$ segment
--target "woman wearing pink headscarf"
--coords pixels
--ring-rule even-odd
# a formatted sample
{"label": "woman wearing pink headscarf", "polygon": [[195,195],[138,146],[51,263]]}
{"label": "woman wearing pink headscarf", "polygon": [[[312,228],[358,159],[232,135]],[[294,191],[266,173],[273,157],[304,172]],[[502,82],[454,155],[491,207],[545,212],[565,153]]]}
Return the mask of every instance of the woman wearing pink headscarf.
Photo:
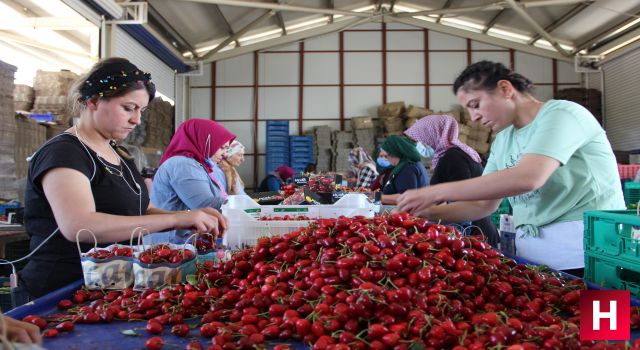
{"label": "woman wearing pink headscarf", "polygon": [[[441,183],[464,180],[482,175],[483,171],[479,154],[473,149],[458,139],[459,130],[457,121],[446,115],[432,115],[420,119],[413,126],[406,130],[405,134],[414,140],[432,148],[434,152],[432,160],[432,174],[429,185],[435,185]],[[496,246],[498,238],[497,231],[489,217],[472,222],[472,226],[477,226],[492,245]]]}
{"label": "woman wearing pink headscarf", "polygon": [[[176,211],[210,207],[219,210],[227,196],[226,189],[216,178],[213,174],[214,163],[219,163],[225,151],[229,148],[229,144],[235,139],[234,135],[221,125],[211,120],[199,119],[190,119],[180,125],[163,156],[160,161],[160,165],[154,177],[152,186],[151,199],[155,206],[162,209]],[[182,243],[190,235],[190,231],[176,231],[170,233],[169,241],[176,243]]]}

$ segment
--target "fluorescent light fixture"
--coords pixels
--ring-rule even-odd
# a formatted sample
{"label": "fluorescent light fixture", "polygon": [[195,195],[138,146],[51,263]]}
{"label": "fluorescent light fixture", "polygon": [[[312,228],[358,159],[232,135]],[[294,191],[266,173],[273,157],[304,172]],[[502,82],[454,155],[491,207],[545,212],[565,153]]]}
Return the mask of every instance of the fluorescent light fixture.
{"label": "fluorescent light fixture", "polygon": [[640,18],[637,19],[617,29],[613,32],[602,39],[605,39],[614,36],[619,33],[620,33],[629,28],[640,22]]}
{"label": "fluorescent light fixture", "polygon": [[481,32],[484,28],[484,25],[482,25],[467,21],[456,18],[448,18],[444,17],[441,19],[441,23],[451,26],[473,31],[477,32]]}
{"label": "fluorescent light fixture", "polygon": [[251,35],[243,37],[240,37],[238,40],[241,42],[254,41],[258,39],[278,34],[278,35],[282,33],[282,29],[281,28],[277,28],[277,29],[270,30]]}
{"label": "fluorescent light fixture", "polygon": [[603,52],[602,53],[601,55],[606,55],[621,48],[630,44],[640,39],[640,35],[637,36],[632,38],[618,45],[614,46],[614,47]]}
{"label": "fluorescent light fixture", "polygon": [[[400,12],[415,12],[422,11],[422,9],[418,9],[405,6],[396,4],[393,9]],[[433,17],[429,16],[416,16],[412,17],[414,18],[430,22],[434,22],[437,20],[437,16]]]}
{"label": "fluorescent light fixture", "polygon": [[123,8],[113,0],[94,0],[92,1],[104,10],[110,15],[117,19],[121,18],[123,14]]}
{"label": "fluorescent light fixture", "polygon": [[329,18],[330,17],[320,17],[322,18],[318,18],[311,20],[306,21],[289,26],[286,27],[287,32],[293,32],[297,30],[298,29],[306,29],[306,27],[314,27],[320,24],[324,24],[328,22]]}
{"label": "fluorescent light fixture", "polygon": [[487,34],[492,36],[502,38],[508,40],[524,43],[526,43],[531,39],[530,36],[519,34],[512,32],[493,27],[487,31]]}
{"label": "fluorescent light fixture", "polygon": [[[553,47],[547,40],[541,39],[535,42],[534,44],[535,46],[545,48],[549,48],[553,49]],[[571,51],[575,48],[572,46],[560,43],[558,43],[564,50],[569,51]]]}

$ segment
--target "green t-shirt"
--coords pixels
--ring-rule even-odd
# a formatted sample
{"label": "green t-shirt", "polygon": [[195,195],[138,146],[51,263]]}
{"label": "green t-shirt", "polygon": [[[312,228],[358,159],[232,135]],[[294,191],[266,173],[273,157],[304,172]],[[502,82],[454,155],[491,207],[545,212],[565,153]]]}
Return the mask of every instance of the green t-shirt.
{"label": "green t-shirt", "polygon": [[560,166],[550,177],[542,187],[534,191],[508,198],[513,208],[515,227],[526,225],[538,227],[552,223],[568,221],[582,220],[584,211],[589,210],[624,209],[625,205],[615,157],[605,133],[591,113],[583,107],[573,102],[561,100],[549,100],[543,106],[531,123],[519,129],[511,126],[498,133],[492,145],[489,159],[483,175],[514,167],[524,154],[538,154],[550,157],[560,162]]}

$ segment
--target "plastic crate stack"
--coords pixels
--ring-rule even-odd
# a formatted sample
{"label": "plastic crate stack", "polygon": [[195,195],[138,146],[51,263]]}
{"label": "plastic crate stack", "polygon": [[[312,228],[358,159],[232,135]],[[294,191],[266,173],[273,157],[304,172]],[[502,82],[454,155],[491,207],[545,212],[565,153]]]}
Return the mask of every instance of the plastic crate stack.
{"label": "plastic crate stack", "polygon": [[636,182],[624,182],[624,197],[627,208],[632,209],[636,209],[638,204],[640,201],[640,183]]}
{"label": "plastic crate stack", "polygon": [[629,290],[634,297],[640,297],[640,217],[636,210],[609,210],[605,211],[587,211],[584,215],[584,235],[585,265],[584,278],[605,289]]}
{"label": "plastic crate stack", "polygon": [[314,155],[313,138],[308,136],[290,136],[290,163],[295,172],[298,173],[304,172],[305,169],[308,164],[314,164],[315,162]]}
{"label": "plastic crate stack", "polygon": [[289,149],[290,149],[289,136],[289,121],[275,121],[269,120],[266,125],[266,174],[268,175],[277,168],[281,166],[289,166],[290,162]]}

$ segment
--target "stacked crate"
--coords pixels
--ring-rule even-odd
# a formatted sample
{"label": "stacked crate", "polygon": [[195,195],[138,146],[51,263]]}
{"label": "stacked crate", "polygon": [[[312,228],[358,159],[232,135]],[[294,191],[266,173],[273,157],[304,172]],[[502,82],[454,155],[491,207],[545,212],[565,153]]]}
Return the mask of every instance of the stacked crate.
{"label": "stacked crate", "polygon": [[369,155],[373,157],[375,153],[376,149],[375,139],[376,135],[375,125],[370,117],[353,117],[352,120],[352,128],[355,135],[355,144],[358,146],[363,148]]}
{"label": "stacked crate", "polygon": [[635,210],[608,210],[606,211],[588,211],[584,213],[585,279],[605,289],[629,290],[634,297],[640,296],[640,282],[638,278],[640,274],[640,217]]}
{"label": "stacked crate", "polygon": [[266,126],[266,174],[268,175],[277,168],[281,166],[289,166],[290,157],[289,152],[290,145],[289,140],[289,121],[278,121],[268,120]]}
{"label": "stacked crate", "polygon": [[334,160],[334,167],[336,172],[342,172],[347,171],[351,169],[351,163],[349,160],[349,154],[351,150],[354,146],[353,139],[353,135],[351,132],[339,131],[335,131],[333,135],[333,152],[335,157]]}
{"label": "stacked crate", "polygon": [[314,155],[313,138],[308,136],[290,136],[290,162],[292,169],[297,173],[303,173],[308,164],[315,164]]}
{"label": "stacked crate", "polygon": [[18,198],[17,194],[16,171],[16,167],[14,155],[15,139],[17,128],[14,116],[14,102],[13,98],[14,86],[14,75],[16,71],[16,67],[0,61],[0,199],[4,199],[9,200]]}
{"label": "stacked crate", "polygon": [[44,114],[51,112],[55,117],[55,122],[64,125],[68,124],[70,116],[67,104],[67,95],[72,84],[79,76],[67,70],[62,70],[58,72],[53,72],[38,70],[34,79],[35,100],[33,108],[30,112],[38,114]]}
{"label": "stacked crate", "polygon": [[312,133],[314,138],[314,147],[316,163],[316,170],[319,172],[327,172],[332,170],[332,158],[333,154],[332,152],[331,133],[331,128],[327,126],[320,126],[314,128]]}

